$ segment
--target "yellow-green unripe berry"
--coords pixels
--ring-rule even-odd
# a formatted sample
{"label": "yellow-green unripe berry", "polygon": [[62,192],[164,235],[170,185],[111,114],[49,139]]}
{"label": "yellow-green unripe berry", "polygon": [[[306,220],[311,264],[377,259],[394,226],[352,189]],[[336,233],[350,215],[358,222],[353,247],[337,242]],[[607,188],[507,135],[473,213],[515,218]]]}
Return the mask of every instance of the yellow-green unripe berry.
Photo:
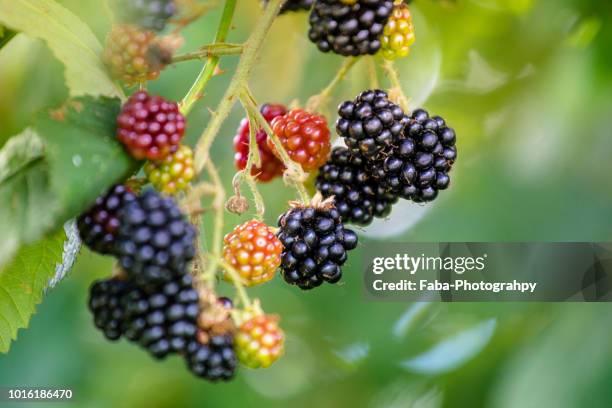
{"label": "yellow-green unripe berry", "polygon": [[278,318],[275,316],[262,314],[251,318],[241,325],[235,337],[235,349],[239,361],[246,366],[252,368],[264,368],[268,367],[278,359],[282,354],[284,349],[284,334],[278,325]]}
{"label": "yellow-green unripe berry", "polygon": [[175,194],[185,189],[189,183],[193,178],[195,173],[193,161],[193,152],[189,146],[181,145],[177,151],[171,154],[159,162],[148,162],[144,168],[147,178],[157,191],[170,195]]}
{"label": "yellow-green unripe berry", "polygon": [[390,60],[406,57],[409,53],[411,45],[415,42],[415,32],[411,12],[406,4],[401,3],[395,5],[392,13],[387,23],[384,28],[381,38],[381,51],[384,58]]}

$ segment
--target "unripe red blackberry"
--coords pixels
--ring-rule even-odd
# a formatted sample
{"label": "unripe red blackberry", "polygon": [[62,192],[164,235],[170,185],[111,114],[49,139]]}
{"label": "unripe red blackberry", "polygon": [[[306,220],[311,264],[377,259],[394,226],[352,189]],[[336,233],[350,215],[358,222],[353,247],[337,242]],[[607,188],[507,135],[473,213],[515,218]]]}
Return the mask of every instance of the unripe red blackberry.
{"label": "unripe red blackberry", "polygon": [[191,275],[187,274],[177,277],[164,285],[158,286],[149,285],[146,290],[135,288],[125,295],[122,300],[125,311],[125,317],[123,328],[125,337],[140,345],[148,351],[156,358],[163,358],[171,353],[185,353],[189,343],[195,340],[197,329],[197,318],[200,310],[198,293],[193,286]]}
{"label": "unripe red blackberry", "polygon": [[84,213],[78,217],[77,223],[79,234],[83,242],[91,249],[102,254],[112,254],[114,250],[116,237],[120,224],[118,216],[119,210],[136,199],[135,195],[125,185],[115,185],[108,190],[104,195],[98,197],[93,206]]}
{"label": "unripe red blackberry", "polygon": [[169,101],[159,96],[152,96],[143,90],[133,94],[123,106],[122,110],[117,119],[117,138],[123,143],[130,154],[138,160],[146,159],[154,161],[161,160],[177,150],[185,132],[185,119],[180,112],[176,102]]}
{"label": "unripe red blackberry", "polygon": [[336,0],[316,0],[310,16],[310,23],[309,38],[322,52],[332,52],[346,56],[353,56],[369,54],[375,54],[381,47],[380,37],[392,11],[393,5],[393,0],[362,0],[349,4]]}
{"label": "unripe red blackberry", "polygon": [[103,58],[113,77],[122,81],[128,86],[131,86],[148,81],[157,79],[166,62],[164,58],[160,58],[157,51],[156,38],[155,34],[151,31],[143,30],[131,25],[122,24],[114,27],[107,37]]}
{"label": "unripe red blackberry", "polygon": [[405,3],[395,4],[392,13],[384,29],[381,39],[382,46],[381,51],[384,58],[391,60],[406,57],[409,53],[411,45],[415,42],[415,32],[411,13],[409,8]]}
{"label": "unripe red blackberry", "polygon": [[155,31],[160,31],[164,29],[168,21],[176,12],[175,0],[113,0],[111,4],[113,10],[119,21],[132,24],[147,29]]}
{"label": "unripe red blackberry", "polygon": [[181,145],[177,151],[167,156],[159,162],[148,162],[144,167],[145,174],[155,189],[163,193],[171,195],[175,194],[185,189],[193,178],[195,174],[193,159],[193,151],[189,146]]}
{"label": "unripe red blackberry", "polygon": [[373,176],[384,186],[404,198],[419,202],[433,201],[438,196],[438,191],[446,189],[450,182],[449,172],[457,156],[455,131],[447,125],[443,119],[438,116],[430,117],[425,110],[419,109],[412,113],[409,123],[403,131],[402,137],[386,155],[374,164],[372,168]]}
{"label": "unripe red blackberry", "polygon": [[168,197],[163,197],[152,191],[146,191],[135,200],[121,209],[119,213],[120,227],[118,231],[115,250],[121,267],[125,270],[129,278],[139,285],[144,286],[173,282],[177,277],[186,274],[188,263],[195,256],[195,228],[187,221],[174,201]]}
{"label": "unripe red blackberry", "polygon": [[118,278],[109,279],[96,281],[90,289],[88,306],[94,317],[94,325],[103,332],[106,338],[110,340],[118,340],[123,333],[123,325],[125,317],[125,310],[122,301],[124,295],[133,289],[133,286],[127,282]]}
{"label": "unripe red blackberry", "polygon": [[[267,143],[267,134],[264,129],[259,129],[256,134],[256,138],[261,162],[261,167],[252,166],[251,173],[253,176],[257,176],[257,180],[263,182],[270,181],[277,177],[282,176],[284,169],[284,165],[273,153]],[[250,127],[248,119],[244,118],[241,122],[236,135],[234,138],[235,164],[239,170],[243,170],[246,166],[248,160],[250,136]],[[261,107],[262,115],[270,124],[274,118],[287,114],[287,110],[283,105],[277,104],[266,104]]]}
{"label": "unripe red blackberry", "polygon": [[[264,223],[256,220],[252,220],[238,226],[230,233],[225,236],[224,241],[224,258],[240,275],[245,285],[252,286],[266,282],[273,278],[275,273],[281,262],[280,256],[283,248],[281,243],[275,235],[273,230]],[[224,278],[231,280],[230,276],[226,274]]]}
{"label": "unripe red blackberry", "polygon": [[279,229],[277,234],[284,247],[282,255],[281,272],[286,282],[296,285],[305,290],[320,286],[323,282],[336,283],[341,279],[342,274],[341,267],[347,260],[347,252],[355,248],[358,240],[357,235],[352,230],[345,228],[339,212],[328,200],[321,202],[320,195],[315,197],[313,205],[303,206],[297,205],[280,216],[278,221]]}
{"label": "unripe red blackberry", "polygon": [[189,370],[195,375],[213,382],[230,380],[234,376],[237,364],[237,360],[234,348],[234,339],[233,334],[229,333],[223,334],[215,334],[207,337],[207,341],[204,343],[198,340],[191,341],[187,348],[185,357]]}
{"label": "unripe red blackberry", "polygon": [[[286,0],[281,7],[280,14],[282,14],[293,11],[301,11],[305,10],[307,11],[311,9],[313,4],[315,0]],[[268,6],[269,0],[264,0],[264,6]]]}
{"label": "unripe red blackberry", "polygon": [[284,347],[284,332],[279,328],[277,316],[271,315],[260,314],[250,318],[241,324],[235,338],[235,346],[238,359],[241,363],[250,368],[264,368],[268,367],[282,355]]}
{"label": "unripe red blackberry", "polygon": [[361,155],[368,161],[376,159],[384,149],[388,149],[400,138],[403,130],[409,119],[400,107],[389,100],[387,93],[381,90],[366,90],[359,94],[354,101],[346,101],[339,106],[338,111],[339,117],[336,123],[336,130],[339,136],[343,137],[346,144],[354,155]]}
{"label": "unripe red blackberry", "polygon": [[[318,169],[327,160],[331,148],[330,141],[330,134],[325,117],[311,113],[301,109],[293,109],[285,115],[276,117],[272,122],[272,127],[275,134],[291,159],[301,165],[303,171],[310,171]],[[280,157],[272,141],[269,138],[267,144],[277,157]]]}
{"label": "unripe red blackberry", "polygon": [[392,204],[397,201],[397,196],[389,192],[371,177],[368,164],[360,157],[352,155],[346,147],[336,147],[332,152],[330,159],[320,170],[315,184],[318,191],[326,198],[334,196],[334,205],[340,213],[343,221],[360,225],[368,225],[376,217],[382,218],[390,213]]}

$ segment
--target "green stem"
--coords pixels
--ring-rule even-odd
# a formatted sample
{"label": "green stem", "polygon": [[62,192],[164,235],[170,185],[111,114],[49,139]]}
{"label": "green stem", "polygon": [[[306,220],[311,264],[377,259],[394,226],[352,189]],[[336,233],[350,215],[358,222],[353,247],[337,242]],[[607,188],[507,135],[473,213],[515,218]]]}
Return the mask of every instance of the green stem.
{"label": "green stem", "polygon": [[228,116],[230,111],[249,79],[252,69],[256,61],[265,39],[279,10],[281,3],[285,0],[270,0],[266,8],[262,17],[244,46],[243,53],[230,84],[227,89],[225,94],[213,115],[207,127],[202,134],[195,148],[195,166],[196,174],[201,172],[208,158],[210,148],[223,123]]}
{"label": "green stem", "polygon": [[370,85],[369,85],[371,89],[379,89],[380,87],[379,81],[378,78],[378,74],[376,65],[375,60],[373,56],[368,56],[370,57],[367,57],[368,66],[367,66]]}
{"label": "green stem", "polygon": [[228,274],[230,277],[232,282],[236,289],[239,298],[245,308],[250,307],[252,303],[246,291],[243,283],[242,278],[238,272],[234,268],[234,267],[221,258],[217,258],[216,261]]}
{"label": "green stem", "polygon": [[330,83],[318,94],[311,97],[307,103],[306,109],[311,112],[317,112],[324,106],[334,90],[346,76],[350,70],[360,58],[345,58],[343,63]]}
{"label": "green stem", "polygon": [[[211,160],[206,163],[206,169],[213,184],[215,186],[216,192],[213,202],[214,218],[212,250],[212,255],[214,259],[218,259],[221,255],[223,226],[224,204],[226,196],[219,174]],[[209,259],[206,270],[204,273],[208,281],[212,285],[214,282],[216,263],[210,260]]]}
{"label": "green stem", "polygon": [[[204,89],[214,74],[219,63],[220,59],[218,55],[208,56],[207,61],[198,76],[196,80],[180,104],[180,109],[184,116],[188,115],[196,101],[200,99]],[[226,0],[220,23],[219,24],[215,39],[215,43],[222,43],[226,40],[236,6],[237,0]]]}
{"label": "green stem", "polygon": [[241,54],[243,48],[242,44],[222,43],[215,43],[202,46],[199,50],[179,55],[173,57],[172,63],[195,60],[207,59],[214,56],[233,55],[237,55]]}
{"label": "green stem", "polygon": [[402,89],[401,83],[396,69],[392,61],[385,60],[383,64],[383,68],[387,74],[391,83],[392,87],[391,92],[395,96],[400,107],[406,112],[410,112],[408,100]]}

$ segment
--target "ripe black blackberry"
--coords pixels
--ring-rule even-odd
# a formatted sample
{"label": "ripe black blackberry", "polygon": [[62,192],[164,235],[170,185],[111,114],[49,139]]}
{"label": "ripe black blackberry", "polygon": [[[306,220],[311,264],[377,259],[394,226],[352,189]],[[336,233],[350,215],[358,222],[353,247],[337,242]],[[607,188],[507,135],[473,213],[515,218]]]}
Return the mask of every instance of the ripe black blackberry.
{"label": "ripe black blackberry", "polygon": [[156,358],[163,358],[170,353],[178,353],[185,352],[189,343],[195,338],[197,331],[197,318],[200,310],[198,293],[193,286],[191,275],[186,274],[164,285],[153,288],[149,286],[149,293],[139,288],[135,288],[124,295],[122,302],[125,312],[123,331],[126,338],[139,344],[148,351]]}
{"label": "ripe black blackberry", "polygon": [[310,21],[309,39],[323,52],[332,52],[346,56],[353,56],[369,54],[375,54],[381,47],[380,37],[392,11],[393,5],[393,0],[361,0],[349,5],[336,0],[316,0],[310,16]]}
{"label": "ripe black blackberry", "polygon": [[118,19],[121,23],[125,23],[132,24],[145,29],[156,31],[162,31],[165,27],[168,21],[176,12],[175,0],[113,0],[112,7]]}
{"label": "ripe black blackberry", "polygon": [[347,251],[354,249],[358,243],[357,235],[352,230],[345,228],[341,220],[340,212],[334,207],[330,200],[321,201],[322,197],[318,194],[311,205],[307,206],[297,205],[280,216],[278,222],[279,230],[277,234],[284,247],[282,254],[281,272],[286,282],[296,285],[305,290],[320,286],[323,282],[336,283],[340,280],[342,274],[341,267],[347,260]]}
{"label": "ripe black blackberry", "polygon": [[363,157],[369,161],[374,160],[381,155],[382,151],[393,145],[401,136],[403,130],[409,119],[400,107],[389,100],[387,93],[381,90],[366,90],[359,94],[354,101],[345,101],[338,108],[339,117],[336,123],[336,131],[344,140],[353,155]]}
{"label": "ripe black blackberry", "polygon": [[161,196],[153,191],[147,191],[119,211],[120,227],[118,231],[115,250],[121,266],[135,283],[143,287],[174,281],[176,277],[187,273],[187,264],[195,255],[194,241],[196,233],[194,227],[188,223],[179,208],[171,198]]}
{"label": "ripe black blackberry", "polygon": [[94,323],[96,327],[100,329],[109,340],[116,340],[120,338],[123,333],[124,309],[122,302],[123,296],[134,288],[127,282],[118,278],[97,281],[91,286],[88,305],[94,317]]}
{"label": "ripe black blackberry", "polygon": [[108,190],[105,194],[97,198],[93,206],[78,218],[77,223],[80,237],[87,246],[91,249],[102,254],[112,254],[114,249],[116,235],[120,224],[118,217],[118,211],[129,203],[135,200],[135,196],[125,185],[115,185]]}
{"label": "ripe black blackberry", "polygon": [[[288,0],[283,3],[279,14],[283,14],[287,12],[294,11],[310,10],[315,0]],[[269,0],[264,0],[264,6],[268,6]]]}
{"label": "ripe black blackberry", "polygon": [[336,147],[332,152],[331,157],[323,167],[319,170],[319,174],[316,180],[316,189],[326,198],[333,196],[335,205],[341,216],[343,221],[361,225],[368,225],[376,217],[385,217],[390,213],[392,204],[397,201],[397,196],[388,192],[370,176],[366,163],[361,157],[352,155],[346,147]]}
{"label": "ripe black blackberry", "polygon": [[439,116],[430,117],[427,111],[420,109],[412,113],[409,123],[404,130],[401,138],[393,148],[387,152],[386,157],[376,162],[372,167],[373,175],[383,186],[398,194],[403,198],[410,199],[416,202],[426,202],[434,200],[438,196],[438,191],[446,189],[450,182],[449,172],[457,156],[455,131],[446,125],[445,121]]}
{"label": "ripe black blackberry", "polygon": [[234,338],[232,333],[220,334],[207,336],[207,342],[203,343],[197,340],[191,341],[187,348],[185,357],[189,370],[198,377],[204,378],[210,381],[216,381],[221,380],[225,381],[229,380],[234,376],[237,364],[237,358],[234,349]]}

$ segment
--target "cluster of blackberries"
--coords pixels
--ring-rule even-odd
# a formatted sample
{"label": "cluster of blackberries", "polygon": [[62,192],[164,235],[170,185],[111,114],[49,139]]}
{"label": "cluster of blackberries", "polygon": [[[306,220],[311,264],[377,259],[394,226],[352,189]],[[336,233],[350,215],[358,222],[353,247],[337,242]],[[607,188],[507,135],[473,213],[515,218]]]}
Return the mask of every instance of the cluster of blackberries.
{"label": "cluster of blackberries", "polygon": [[156,31],[160,31],[164,29],[168,21],[176,12],[175,0],[113,0],[112,7],[119,21],[123,23],[132,24],[141,28]]}
{"label": "cluster of blackberries", "polygon": [[336,205],[346,221],[364,225],[370,223],[373,217],[383,217],[389,213],[391,205],[399,198],[409,199],[418,202],[433,201],[437,196],[439,191],[448,188],[450,181],[449,173],[457,156],[455,131],[439,116],[431,117],[425,110],[417,109],[408,117],[399,106],[390,101],[383,90],[365,90],[352,101],[346,101],[339,106],[336,130],[349,148],[336,148],[330,159],[320,170],[316,183],[317,188],[324,197],[335,197]]}
{"label": "cluster of blackberries", "polygon": [[342,222],[340,212],[329,202],[325,201],[308,206],[295,206],[280,216],[278,223],[279,229],[277,235],[284,247],[282,254],[281,271],[285,281],[306,290],[320,286],[323,282],[337,283],[342,275],[341,266],[347,261],[347,251],[354,249],[357,245],[358,239],[354,231],[346,228]]}
{"label": "cluster of blackberries", "polygon": [[[94,316],[94,323],[110,340],[117,340],[122,336],[144,348],[153,356],[160,359],[170,354],[179,354],[185,357],[189,369],[199,376],[211,380],[228,379],[232,377],[237,361],[232,347],[224,347],[228,342],[221,342],[214,336],[207,336],[198,325],[198,318],[203,311],[198,292],[195,288],[187,265],[195,255],[195,229],[187,221],[174,201],[153,191],[147,191],[137,196],[124,186],[116,186],[96,202],[95,206],[79,218],[79,231],[85,243],[93,249],[102,248],[105,253],[117,256],[122,272],[119,276],[94,283],[90,291],[89,307]],[[202,344],[201,339],[211,340]],[[224,338],[233,336],[228,332]]]}
{"label": "cluster of blackberries", "polygon": [[309,38],[322,52],[332,52],[346,56],[352,56],[374,54],[381,48],[381,36],[393,9],[393,0],[361,0],[357,1],[317,0],[310,15],[310,23]]}

